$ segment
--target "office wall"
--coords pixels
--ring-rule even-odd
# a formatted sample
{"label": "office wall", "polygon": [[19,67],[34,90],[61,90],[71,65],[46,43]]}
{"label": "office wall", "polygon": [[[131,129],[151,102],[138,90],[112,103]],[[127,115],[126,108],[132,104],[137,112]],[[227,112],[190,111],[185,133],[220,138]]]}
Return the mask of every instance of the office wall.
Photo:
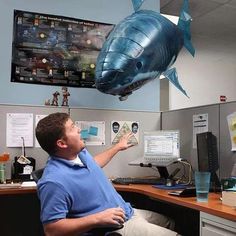
{"label": "office wall", "polygon": [[[55,86],[37,85],[33,85],[21,83],[10,83],[11,69],[12,38],[13,32],[13,13],[14,9],[66,16],[71,17],[111,23],[116,24],[125,17],[134,12],[132,6],[131,0],[124,1],[110,0],[101,0],[97,1],[91,0],[72,0],[68,1],[60,0],[19,0],[9,0],[11,1],[0,0],[0,27],[1,31],[0,58],[1,83],[0,90],[0,100],[1,104],[44,105],[45,100],[52,99],[52,94],[57,90],[61,91],[61,87]],[[137,91],[125,101],[120,102],[118,98],[110,95],[103,94],[95,89],[77,88],[69,88],[70,95],[69,102],[70,106],[93,108],[118,109],[130,110],[159,111],[160,106],[159,97],[160,99],[159,80],[154,80]],[[143,8],[159,11],[159,0],[148,0],[144,3]]]}
{"label": "office wall", "polygon": [[[39,106],[27,106],[7,105],[0,105],[0,131],[1,135],[0,142],[0,155],[4,152],[8,152],[10,155],[10,160],[6,167],[6,177],[9,178],[11,177],[11,166],[15,156],[20,156],[22,153],[22,148],[20,147],[6,147],[6,119],[7,113],[32,113],[34,116],[34,126],[35,124],[35,115],[45,115],[56,112],[64,112],[68,113],[69,112],[68,108],[45,107]],[[26,156],[35,158],[36,160],[36,169],[40,168],[45,165],[46,162],[48,157],[48,154],[40,148],[34,147],[26,147]]]}
{"label": "office wall", "polygon": [[[235,67],[236,63],[236,43],[235,39],[236,35],[235,25],[231,23],[236,21],[235,7],[236,7],[235,1],[210,1],[208,5],[215,4],[209,12],[204,7],[205,1],[190,1],[190,14],[193,16],[193,20],[191,24],[192,40],[196,53],[194,59],[185,48],[180,53],[175,64],[179,78],[179,81],[188,94],[190,98],[184,96],[170,83],[170,103],[169,105],[171,110],[212,104],[220,102],[220,95],[224,95],[227,97],[227,101],[236,101],[236,85],[235,81],[236,71]],[[195,13],[195,17],[192,15],[191,10]]]}
{"label": "office wall", "polygon": [[91,154],[95,155],[110,147],[111,145],[111,131],[110,127],[111,125],[111,121],[117,120],[118,121],[139,121],[139,137],[140,143],[136,146],[124,151],[118,153],[112,160],[104,169],[105,173],[110,177],[129,176],[139,176],[156,175],[157,171],[150,168],[146,168],[131,166],[128,165],[129,162],[134,160],[142,156],[143,152],[143,144],[142,135],[144,131],[151,131],[160,129],[160,113],[148,112],[135,112],[129,111],[111,110],[103,110],[93,109],[95,110],[87,109],[73,108],[69,110],[73,120],[82,121],[105,121],[105,133],[106,141],[105,139],[106,146],[86,146]]}

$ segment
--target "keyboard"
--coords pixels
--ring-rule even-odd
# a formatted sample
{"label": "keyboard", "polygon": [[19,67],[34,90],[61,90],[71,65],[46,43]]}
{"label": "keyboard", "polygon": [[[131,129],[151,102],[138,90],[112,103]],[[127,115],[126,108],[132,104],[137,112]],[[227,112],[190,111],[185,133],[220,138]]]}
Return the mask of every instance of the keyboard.
{"label": "keyboard", "polygon": [[131,184],[146,184],[153,185],[166,184],[166,180],[161,178],[140,178],[124,177],[119,177],[114,179],[113,178],[112,183],[117,184],[122,184],[126,185]]}

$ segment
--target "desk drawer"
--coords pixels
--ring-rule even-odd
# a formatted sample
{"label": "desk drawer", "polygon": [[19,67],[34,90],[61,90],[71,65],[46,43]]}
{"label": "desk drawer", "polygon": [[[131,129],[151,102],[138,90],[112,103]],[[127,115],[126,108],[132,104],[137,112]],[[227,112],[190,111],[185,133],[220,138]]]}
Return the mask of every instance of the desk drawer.
{"label": "desk drawer", "polygon": [[201,212],[200,213],[200,236],[235,236],[236,234],[236,222],[235,222],[218,217],[208,214]]}

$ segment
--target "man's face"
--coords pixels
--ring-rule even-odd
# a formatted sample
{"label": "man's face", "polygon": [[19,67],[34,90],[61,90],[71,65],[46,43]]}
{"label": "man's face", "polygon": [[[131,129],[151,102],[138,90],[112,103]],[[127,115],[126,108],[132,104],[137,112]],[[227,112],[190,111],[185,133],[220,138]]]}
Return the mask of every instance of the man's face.
{"label": "man's face", "polygon": [[81,138],[80,131],[81,131],[74,123],[71,119],[68,119],[68,120],[65,125],[65,140],[69,150],[76,153],[82,150],[85,146],[84,142]]}

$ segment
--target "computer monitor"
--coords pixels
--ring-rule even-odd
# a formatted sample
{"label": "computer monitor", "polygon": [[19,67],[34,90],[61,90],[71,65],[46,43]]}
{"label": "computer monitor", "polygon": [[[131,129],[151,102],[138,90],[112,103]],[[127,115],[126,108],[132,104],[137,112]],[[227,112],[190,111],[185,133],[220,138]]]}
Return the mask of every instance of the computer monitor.
{"label": "computer monitor", "polygon": [[145,167],[157,167],[161,177],[166,179],[170,176],[166,167],[171,164],[178,160],[180,156],[180,134],[179,130],[159,130],[157,131],[144,132],[143,137],[143,156],[133,161],[129,162],[129,166],[130,165]]}
{"label": "computer monitor", "polygon": [[211,191],[218,191],[221,189],[221,185],[218,177],[216,172],[219,168],[218,154],[217,143],[217,139],[215,135],[211,132],[203,132],[205,133],[201,133],[197,134],[197,146],[198,166],[198,170],[200,171],[207,172],[211,172],[211,188],[210,186]]}
{"label": "computer monitor", "polygon": [[179,130],[159,130],[157,131],[149,132],[145,132],[144,135],[144,162],[148,165],[157,167],[158,170],[161,177],[166,179],[170,176],[166,167],[171,164],[178,160],[180,156],[180,134]]}
{"label": "computer monitor", "polygon": [[179,130],[158,130],[160,131],[146,132],[144,134],[144,158],[145,162],[151,163],[152,165],[157,166],[167,166],[172,163],[176,161],[177,161],[180,156],[180,148],[179,140],[180,142],[179,134]]}

